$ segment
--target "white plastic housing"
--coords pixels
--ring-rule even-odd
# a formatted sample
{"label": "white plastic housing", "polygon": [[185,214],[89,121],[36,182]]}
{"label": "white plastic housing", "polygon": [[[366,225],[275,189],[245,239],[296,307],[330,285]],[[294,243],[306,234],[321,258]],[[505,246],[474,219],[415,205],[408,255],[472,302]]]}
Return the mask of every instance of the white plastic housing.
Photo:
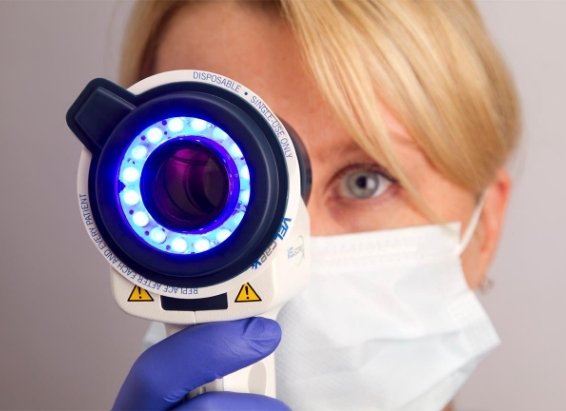
{"label": "white plastic housing", "polygon": [[[84,148],[81,154],[78,173],[78,198],[83,222],[91,240],[110,265],[112,289],[116,301],[123,310],[132,315],[169,324],[167,332],[171,333],[187,325],[208,322],[238,319],[261,315],[273,318],[281,306],[305,287],[308,281],[310,260],[309,235],[310,222],[306,207],[301,197],[299,163],[290,137],[282,123],[262,100],[252,91],[233,80],[217,74],[195,70],[181,70],[158,74],[143,80],[129,88],[130,93],[139,94],[164,84],[189,81],[206,83],[222,88],[243,98],[263,116],[276,134],[286,159],[290,188],[284,222],[277,237],[265,251],[256,264],[230,280],[206,287],[192,288],[175,287],[155,282],[134,271],[121,261],[109,248],[100,235],[92,214],[88,186],[88,177],[92,155]],[[191,395],[208,390],[230,390],[275,396],[273,356],[223,379],[206,385]],[[216,296],[227,292],[228,308],[220,310],[188,311],[167,311],[162,308],[161,296],[183,299],[200,299]],[[241,294],[247,285],[251,293],[249,300]]]}
{"label": "white plastic housing", "polygon": [[[88,177],[91,159],[91,153],[84,148],[81,154],[78,173],[78,198],[83,222],[91,240],[110,265],[112,276],[112,285],[115,297],[120,307],[130,314],[154,320],[178,324],[185,324],[243,318],[264,313],[284,303],[306,285],[308,279],[309,253],[309,217],[300,193],[300,171],[296,153],[290,137],[281,122],[263,101],[253,92],[233,80],[217,74],[195,70],[177,70],[158,74],[145,79],[130,87],[129,91],[135,94],[139,94],[161,85],[178,82],[203,82],[222,88],[243,98],[261,114],[272,127],[285,154],[289,178],[288,202],[283,223],[279,235],[260,258],[261,264],[255,268],[250,268],[229,281],[205,287],[195,288],[174,287],[153,281],[134,271],[119,259],[108,247],[100,235],[92,215],[88,187]],[[219,295],[228,292],[229,309],[221,312],[173,312],[160,310],[159,295],[180,299],[200,299]],[[260,297],[261,301],[235,303],[236,296],[242,285],[249,283]],[[151,294],[153,301],[128,301],[133,286],[139,286]]]}

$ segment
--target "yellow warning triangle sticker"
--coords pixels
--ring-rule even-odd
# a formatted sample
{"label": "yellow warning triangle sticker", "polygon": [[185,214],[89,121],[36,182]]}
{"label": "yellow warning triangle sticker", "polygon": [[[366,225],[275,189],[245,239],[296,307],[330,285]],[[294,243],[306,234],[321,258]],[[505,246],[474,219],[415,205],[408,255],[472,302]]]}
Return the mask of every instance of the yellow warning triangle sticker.
{"label": "yellow warning triangle sticker", "polygon": [[134,286],[134,287],[128,299],[128,302],[149,301],[154,301],[152,297],[148,291],[138,286]]}
{"label": "yellow warning triangle sticker", "polygon": [[262,301],[258,294],[257,293],[252,287],[249,283],[245,283],[241,288],[238,293],[237,298],[236,296],[235,302],[253,302]]}

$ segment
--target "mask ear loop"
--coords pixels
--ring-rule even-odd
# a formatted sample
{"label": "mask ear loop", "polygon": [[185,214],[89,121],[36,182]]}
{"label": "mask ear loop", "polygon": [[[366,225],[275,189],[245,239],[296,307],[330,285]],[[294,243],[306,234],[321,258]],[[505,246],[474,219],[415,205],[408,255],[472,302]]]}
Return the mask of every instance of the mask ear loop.
{"label": "mask ear loop", "polygon": [[470,218],[469,223],[459,245],[456,250],[457,255],[461,255],[467,247],[473,236],[477,228],[478,224],[485,202],[485,193],[482,193]]}

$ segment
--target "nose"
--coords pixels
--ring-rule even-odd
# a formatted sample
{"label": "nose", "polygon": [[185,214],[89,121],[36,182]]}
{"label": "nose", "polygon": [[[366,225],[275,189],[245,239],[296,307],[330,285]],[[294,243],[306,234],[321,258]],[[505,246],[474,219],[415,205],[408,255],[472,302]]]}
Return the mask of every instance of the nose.
{"label": "nose", "polygon": [[310,225],[311,235],[316,236],[320,235],[321,229],[320,218],[319,214],[321,210],[315,203],[313,196],[311,196],[310,200],[307,206],[308,211],[310,219]]}

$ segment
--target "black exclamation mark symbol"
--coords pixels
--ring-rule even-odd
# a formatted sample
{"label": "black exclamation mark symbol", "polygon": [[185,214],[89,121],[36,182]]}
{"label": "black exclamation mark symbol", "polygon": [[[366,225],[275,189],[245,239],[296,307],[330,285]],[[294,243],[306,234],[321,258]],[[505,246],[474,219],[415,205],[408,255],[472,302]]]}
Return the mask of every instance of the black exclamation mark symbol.
{"label": "black exclamation mark symbol", "polygon": [[136,287],[136,290],[138,294],[138,299],[141,300],[142,298],[141,288],[140,287]]}
{"label": "black exclamation mark symbol", "polygon": [[248,300],[250,299],[249,294],[249,289],[248,285],[245,285],[245,287],[246,299]]}

